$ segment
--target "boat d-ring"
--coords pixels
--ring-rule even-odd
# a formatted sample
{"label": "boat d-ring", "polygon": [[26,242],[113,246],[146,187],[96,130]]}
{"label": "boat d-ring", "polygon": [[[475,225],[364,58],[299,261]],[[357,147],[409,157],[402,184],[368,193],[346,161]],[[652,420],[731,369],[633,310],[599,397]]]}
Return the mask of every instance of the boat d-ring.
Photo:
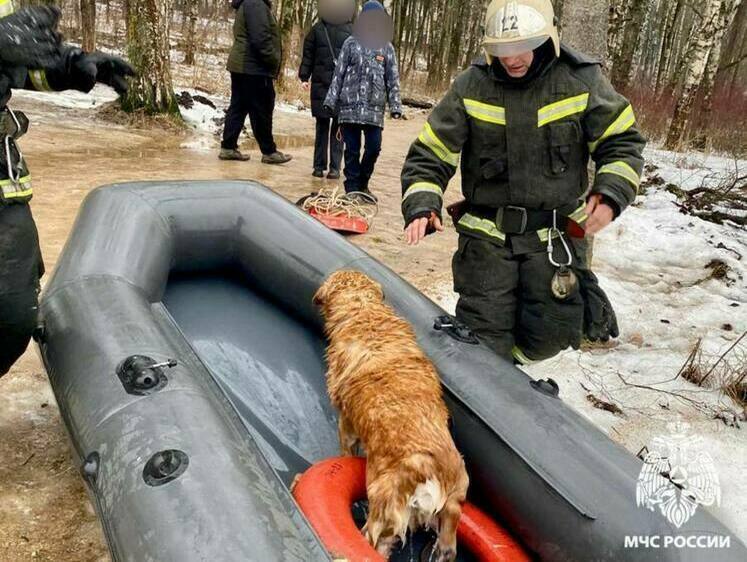
{"label": "boat d-ring", "polygon": [[[352,504],[366,498],[366,460],[359,457],[341,457],[326,460],[314,465],[295,481],[292,493],[304,514],[328,551],[335,557],[352,561],[385,562],[384,558],[370,545],[355,523],[351,511]],[[480,562],[529,562],[531,558],[516,540],[477,507],[468,502],[463,505],[462,515],[457,531],[458,545],[467,549]]]}

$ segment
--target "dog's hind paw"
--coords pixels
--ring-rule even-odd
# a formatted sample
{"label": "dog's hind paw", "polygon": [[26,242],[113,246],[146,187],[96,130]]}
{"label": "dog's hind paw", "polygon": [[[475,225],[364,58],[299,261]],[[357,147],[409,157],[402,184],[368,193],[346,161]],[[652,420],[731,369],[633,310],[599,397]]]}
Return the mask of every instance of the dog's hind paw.
{"label": "dog's hind paw", "polygon": [[454,562],[456,559],[456,549],[452,547],[445,548],[440,546],[436,545],[433,560],[436,562]]}

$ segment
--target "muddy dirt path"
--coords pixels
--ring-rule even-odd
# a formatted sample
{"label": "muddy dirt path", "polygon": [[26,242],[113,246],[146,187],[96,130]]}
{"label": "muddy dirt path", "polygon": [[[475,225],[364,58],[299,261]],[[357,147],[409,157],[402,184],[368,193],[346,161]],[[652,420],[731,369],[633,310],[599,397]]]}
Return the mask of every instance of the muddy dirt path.
{"label": "muddy dirt path", "polygon": [[[258,151],[251,149],[252,161],[247,163],[219,162],[214,151],[186,149],[181,145],[195,145],[194,139],[174,132],[131,129],[97,120],[93,111],[55,107],[34,99],[17,99],[13,107],[26,111],[32,121],[32,129],[21,143],[34,177],[35,195],[32,206],[39,230],[43,253],[48,272],[53,269],[74,222],[81,201],[94,187],[119,181],[173,179],[252,179],[262,182],[293,201],[324,183],[311,177],[312,148],[296,146],[313,138],[313,121],[301,115],[277,114],[277,128],[288,137],[280,141],[296,159],[281,169],[260,164]],[[71,562],[109,559],[103,536],[71,455],[67,436],[41,364],[32,346],[0,384],[0,560],[9,562],[33,559]],[[424,246],[409,249],[402,241],[399,176],[405,153],[424,122],[422,114],[408,121],[386,123],[382,156],[371,188],[379,197],[382,208],[370,234],[352,240],[424,291],[449,283],[451,254],[457,241],[453,229],[426,242]]]}

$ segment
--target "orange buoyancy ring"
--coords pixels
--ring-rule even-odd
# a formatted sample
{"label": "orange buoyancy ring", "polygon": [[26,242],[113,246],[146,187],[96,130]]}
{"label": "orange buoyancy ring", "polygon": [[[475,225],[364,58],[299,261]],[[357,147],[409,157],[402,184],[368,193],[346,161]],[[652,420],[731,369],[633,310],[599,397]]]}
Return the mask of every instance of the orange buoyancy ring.
{"label": "orange buoyancy ring", "polygon": [[[326,460],[312,466],[294,483],[293,494],[302,511],[326,548],[336,561],[363,562],[385,562],[384,557],[377,553],[357,527],[351,513],[351,504],[366,498],[366,460],[359,457],[341,457]],[[527,562],[531,560],[521,545],[487,515],[472,504],[465,503],[457,532],[459,544],[471,552],[481,562]]]}

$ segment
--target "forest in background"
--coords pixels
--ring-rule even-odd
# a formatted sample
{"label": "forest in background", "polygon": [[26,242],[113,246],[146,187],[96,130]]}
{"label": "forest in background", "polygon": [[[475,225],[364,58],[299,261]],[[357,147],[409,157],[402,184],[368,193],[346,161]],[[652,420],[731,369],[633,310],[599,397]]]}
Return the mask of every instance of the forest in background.
{"label": "forest in background", "polygon": [[[564,42],[604,60],[612,83],[633,101],[638,118],[648,135],[671,149],[700,148],[744,155],[747,143],[747,2],[732,0],[554,0]],[[137,84],[123,105],[128,109],[144,108],[149,112],[179,112],[173,94],[172,67],[190,67],[196,86],[210,93],[226,93],[229,80],[223,66],[231,46],[233,14],[229,0],[15,0],[21,4],[42,3],[57,4],[63,11],[62,30],[68,39],[82,44],[87,49],[100,48],[124,53],[141,73]],[[394,20],[394,42],[399,58],[404,90],[409,95],[437,99],[456,74],[479,55],[484,11],[489,0],[388,0],[384,2]],[[283,39],[284,72],[280,81],[280,95],[292,101],[303,96],[295,79],[304,35],[316,19],[316,0],[273,0]]]}

